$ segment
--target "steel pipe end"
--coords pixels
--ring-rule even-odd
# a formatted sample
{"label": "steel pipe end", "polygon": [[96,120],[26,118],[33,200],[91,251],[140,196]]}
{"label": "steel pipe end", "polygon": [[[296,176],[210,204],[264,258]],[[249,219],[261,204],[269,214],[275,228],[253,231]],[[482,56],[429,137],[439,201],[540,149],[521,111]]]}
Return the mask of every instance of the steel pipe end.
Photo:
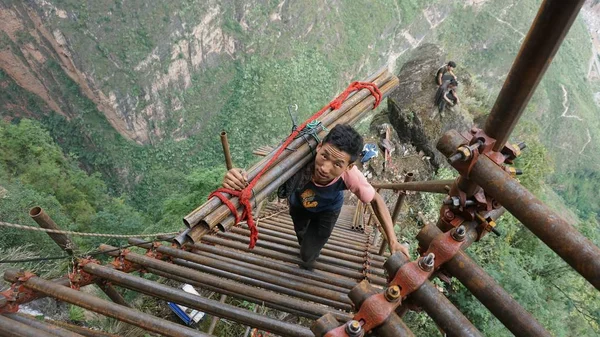
{"label": "steel pipe end", "polygon": [[8,282],[17,282],[20,277],[24,276],[25,271],[21,269],[9,269],[4,272],[4,280]]}
{"label": "steel pipe end", "polygon": [[43,209],[41,207],[37,206],[36,206],[32,208],[31,208],[29,212],[30,217],[34,218],[37,217],[38,217],[44,213]]}
{"label": "steel pipe end", "polygon": [[314,322],[310,329],[314,333],[315,337],[322,337],[326,335],[330,331],[337,328],[339,326],[339,322],[336,319],[332,314],[329,313],[324,315]]}
{"label": "steel pipe end", "polygon": [[409,259],[402,253],[400,252],[396,252],[398,253],[393,254],[386,260],[384,264],[384,268],[387,272],[390,278],[393,278],[402,265],[403,265],[409,262]]}
{"label": "steel pipe end", "polygon": [[352,288],[348,294],[349,299],[351,300],[354,305],[354,307],[358,310],[364,301],[369,297],[377,293],[377,290],[366,280],[364,280],[359,283],[353,288]]}

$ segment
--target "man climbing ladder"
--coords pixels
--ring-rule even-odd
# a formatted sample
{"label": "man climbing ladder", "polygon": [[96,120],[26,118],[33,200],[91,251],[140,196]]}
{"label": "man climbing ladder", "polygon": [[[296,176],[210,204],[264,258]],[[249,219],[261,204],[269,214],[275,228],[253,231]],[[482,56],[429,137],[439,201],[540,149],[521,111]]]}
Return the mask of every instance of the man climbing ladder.
{"label": "man climbing ladder", "polygon": [[[289,210],[300,247],[301,267],[311,270],[322,249],[327,242],[336,223],[343,203],[343,191],[347,189],[356,195],[362,202],[371,203],[376,214],[382,221],[384,232],[389,240],[392,253],[400,251],[408,256],[408,250],[397,241],[390,213],[383,199],[366,180],[354,163],[363,147],[363,140],[359,133],[348,125],[336,125],[316,148],[315,158],[303,169],[298,172],[290,181],[292,186],[288,186],[288,194]],[[228,171],[224,178],[223,187],[229,189],[240,191],[248,185],[247,173],[240,169],[235,168]]]}

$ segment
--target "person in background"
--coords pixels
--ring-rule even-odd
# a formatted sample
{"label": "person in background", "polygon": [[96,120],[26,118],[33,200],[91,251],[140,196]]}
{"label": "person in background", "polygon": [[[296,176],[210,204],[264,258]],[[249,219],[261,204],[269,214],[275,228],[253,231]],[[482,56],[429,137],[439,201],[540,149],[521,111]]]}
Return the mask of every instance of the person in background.
{"label": "person in background", "polygon": [[444,82],[452,79],[456,80],[456,76],[453,71],[456,67],[456,63],[453,61],[449,61],[448,63],[444,65],[439,68],[438,69],[436,73],[436,85],[441,86]]}
{"label": "person in background", "polygon": [[436,93],[435,100],[435,105],[437,106],[440,113],[444,113],[443,112],[446,106],[454,106],[460,103],[457,93],[457,89],[458,83],[455,79],[453,79],[444,82],[438,89]]}

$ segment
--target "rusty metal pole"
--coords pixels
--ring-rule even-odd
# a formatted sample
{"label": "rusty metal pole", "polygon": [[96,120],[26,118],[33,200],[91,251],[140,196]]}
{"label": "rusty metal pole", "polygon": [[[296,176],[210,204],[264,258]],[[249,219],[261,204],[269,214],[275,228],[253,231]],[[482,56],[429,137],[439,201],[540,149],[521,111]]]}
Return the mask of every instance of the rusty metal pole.
{"label": "rusty metal pole", "polygon": [[233,167],[232,159],[231,157],[229,145],[227,136],[227,132],[223,130],[220,134],[220,137],[223,149],[226,165],[227,170],[231,170]]}
{"label": "rusty metal pole", "polygon": [[[58,336],[54,333],[47,330],[49,329],[38,329],[37,325],[36,327],[16,321],[2,315],[0,315],[0,336],[13,337],[28,337],[32,336],[41,337],[54,337]],[[82,337],[81,335],[78,336]]]}
{"label": "rusty metal pole", "polygon": [[[391,215],[392,219],[392,226],[395,227],[396,221],[398,217],[406,196],[406,190],[399,190],[398,198]],[[379,255],[383,255],[386,249],[389,245],[385,239],[381,244],[379,251]],[[415,175],[411,172],[407,173],[404,179],[404,183],[410,183]]]}
{"label": "rusty metal pole", "polygon": [[[246,325],[251,325],[274,332],[281,335],[303,337],[313,337],[309,330],[297,325],[291,324],[267,317],[260,316],[249,311],[233,306],[206,299],[200,296],[187,293],[182,290],[173,288],[148,280],[128,274],[103,266],[94,263],[90,263],[83,266],[83,270],[91,274],[104,278],[128,288],[137,291],[199,310]],[[201,336],[209,336],[194,330]],[[135,254],[131,253],[126,255],[126,258]],[[186,268],[182,268],[188,270],[189,273],[193,272]],[[254,292],[259,291],[255,287]],[[172,265],[168,263],[162,262],[168,265]]]}
{"label": "rusty metal pole", "polygon": [[[414,337],[413,333],[396,313],[392,312],[384,323],[373,330],[377,336],[386,337]],[[347,294],[358,311],[363,303],[370,297],[380,292],[366,281],[362,281]]]}
{"label": "rusty metal pole", "polygon": [[[207,333],[210,335],[212,335],[220,319],[218,316],[213,316],[211,320],[211,322],[208,328]],[[227,295],[221,294],[219,302],[224,304],[227,298]]]}
{"label": "rusty metal pole", "polygon": [[[483,304],[488,308],[493,315],[501,321],[504,326],[517,336],[522,337],[527,337],[542,336],[551,337],[551,334],[528,312],[487,273],[468,256],[464,251],[460,250],[451,260],[445,263],[442,267],[455,277]],[[425,225],[418,235],[419,244],[423,247],[428,247],[435,237],[443,233],[437,226]]]}
{"label": "rusty metal pole", "polygon": [[[185,265],[189,266],[192,263],[178,258],[173,261],[177,264],[170,263],[139,254],[129,253],[124,256],[124,259],[138,265],[159,270],[170,274],[213,286],[222,289],[240,293],[245,293],[255,298],[306,312],[313,312],[319,314],[324,314],[332,311],[337,317],[346,317],[347,315],[329,308],[304,301],[277,293],[260,289],[244,284],[236,283],[229,279],[225,279],[189,268],[180,265]],[[130,288],[131,282],[124,283],[119,280],[135,280],[135,277],[131,278],[118,274],[106,278],[104,272],[98,275],[112,281],[118,278],[118,283]],[[203,307],[198,309],[204,311],[215,310],[213,300],[206,309],[207,303]],[[103,244],[99,249],[106,251],[115,248]],[[147,286],[154,289],[159,286],[148,283]],[[280,287],[275,291],[285,291],[285,288]],[[147,292],[144,290],[138,290],[139,286],[135,285],[137,291]],[[92,274],[96,275],[96,271],[88,271]],[[318,297],[316,296],[311,298],[318,301]],[[157,295],[153,291],[150,295]],[[229,317],[227,316],[217,315],[221,317]],[[236,276],[230,273],[229,276]],[[184,305],[185,303],[176,302]],[[230,307],[226,305],[223,307]]]}
{"label": "rusty metal pole", "polygon": [[[444,331],[450,336],[483,337],[482,333],[438,290],[436,286],[429,281],[425,281],[420,287],[409,295],[408,299],[423,309],[433,320]],[[396,275],[397,271],[405,264],[411,261],[402,253],[394,253],[386,262],[385,266],[389,275]],[[405,310],[401,305],[396,312],[402,312]]]}
{"label": "rusty metal pole", "polygon": [[408,191],[425,192],[434,193],[447,194],[450,188],[454,182],[454,180],[436,180],[432,181],[413,181],[398,183],[373,183],[371,184],[374,188],[379,189],[389,189],[401,191]]}
{"label": "rusty metal pole", "polygon": [[[48,215],[41,207],[37,206],[31,209],[29,213],[30,217],[42,228],[56,230],[60,230],[60,228]],[[72,255],[74,250],[78,250],[75,244],[70,237],[64,234],[56,233],[47,233],[54,242],[58,244],[61,249],[66,252],[70,255]]]}
{"label": "rusty metal pole", "polygon": [[[32,316],[28,316],[21,314],[14,313],[10,314],[4,314],[4,316],[12,320],[26,325],[32,328],[40,330],[53,336],[68,337],[85,337],[82,335],[66,329],[62,327],[54,325],[42,320],[39,320]],[[6,322],[0,321],[0,325]],[[3,317],[0,315],[0,319]]]}
{"label": "rusty metal pole", "polygon": [[[58,226],[41,207],[36,206],[31,209],[29,213],[32,219],[43,228],[61,230]],[[73,250],[78,249],[70,237],[64,234],[56,233],[47,233],[59,246],[59,247],[70,255],[73,255]],[[102,282],[95,282],[98,286],[110,299],[119,304],[130,307],[130,306],[123,298],[117,290],[109,284]]]}
{"label": "rusty metal pole", "polygon": [[103,280],[98,280],[97,279],[96,284],[112,301],[116,303],[127,307],[131,307],[131,306],[114,287],[110,284]]}
{"label": "rusty metal pole", "polygon": [[[22,285],[27,288],[43,294],[101,314],[139,327],[146,330],[167,336],[180,337],[208,337],[210,336],[196,330],[181,326],[181,325],[158,318],[154,316],[125,307],[61,285],[35,276],[22,283]],[[10,282],[15,282],[20,276],[19,272],[13,270],[5,271],[4,278]],[[146,280],[132,276],[133,278],[146,281]],[[40,336],[34,334],[26,336]]]}
{"label": "rusty metal pole", "polygon": [[[470,176],[473,181],[484,189],[487,193],[493,197],[522,223],[572,267],[600,291],[600,249],[580,233],[557,213],[537,198],[517,181],[486,156],[479,156],[478,160],[472,167]],[[464,139],[458,132],[451,130],[442,136],[438,144],[438,150],[448,157],[454,154],[455,149],[463,143]]]}
{"label": "rusty metal pole", "polygon": [[338,288],[351,289],[357,282],[332,274],[327,274],[317,271],[309,271],[286,264],[271,258],[266,259],[261,257],[248,254],[240,254],[239,252],[221,247],[203,244],[198,244],[190,247],[195,250],[195,254],[203,254],[207,253],[213,255],[218,255],[232,259],[237,259],[251,265],[258,266],[283,274],[294,275],[307,279],[314,280],[336,286]]}
{"label": "rusty metal pole", "polygon": [[[512,66],[484,126],[484,132],[490,137],[496,139],[493,150],[498,152],[502,149],[522,114],[526,106],[560,46],[585,1],[581,0],[566,1],[562,0],[544,0]],[[469,198],[476,190],[476,184],[465,177],[460,177],[458,181],[459,188],[466,193]]]}
{"label": "rusty metal pole", "polygon": [[[406,196],[406,191],[404,190],[399,190],[398,198],[392,213],[392,224],[395,225]],[[411,182],[414,177],[414,173],[410,172],[408,173],[407,173],[404,179],[405,184],[406,183]]]}
{"label": "rusty metal pole", "polygon": [[541,5],[536,17],[509,72],[502,88],[487,120],[484,128],[485,134],[497,140],[493,150],[497,151],[501,150],[519,119],[533,93],[555,55],[585,1],[581,0],[545,0]]}

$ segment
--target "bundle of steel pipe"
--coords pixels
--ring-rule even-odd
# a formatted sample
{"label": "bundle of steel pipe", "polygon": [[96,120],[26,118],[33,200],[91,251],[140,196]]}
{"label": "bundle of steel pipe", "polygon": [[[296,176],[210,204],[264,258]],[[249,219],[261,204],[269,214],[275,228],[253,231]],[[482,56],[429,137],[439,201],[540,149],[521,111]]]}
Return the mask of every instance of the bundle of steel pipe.
{"label": "bundle of steel pipe", "polygon": [[[288,179],[311,159],[311,147],[316,145],[314,140],[308,140],[314,144],[308,145],[304,139],[298,138],[287,147],[291,150],[284,152],[259,180],[253,190],[253,202],[258,203],[275,190],[280,185]],[[223,205],[217,198],[213,198],[206,203],[197,208],[184,218],[184,223],[191,228],[199,224],[203,227],[187,234],[187,238],[193,241],[205,234],[207,228],[213,228],[217,226],[222,230],[227,230],[234,224],[235,218],[227,207]],[[324,127],[330,128],[338,124],[353,124],[364,116],[373,106],[375,99],[368,90],[364,89],[349,96],[338,110],[329,111],[324,114],[321,122]],[[380,70],[365,81],[375,83],[379,88],[384,98],[398,85],[398,79],[390,74],[387,70]],[[274,154],[275,150],[249,170],[249,180],[253,179],[264,167]],[[231,198],[232,203],[239,208],[239,202],[238,198]],[[318,133],[321,138],[326,134],[323,130]]]}

